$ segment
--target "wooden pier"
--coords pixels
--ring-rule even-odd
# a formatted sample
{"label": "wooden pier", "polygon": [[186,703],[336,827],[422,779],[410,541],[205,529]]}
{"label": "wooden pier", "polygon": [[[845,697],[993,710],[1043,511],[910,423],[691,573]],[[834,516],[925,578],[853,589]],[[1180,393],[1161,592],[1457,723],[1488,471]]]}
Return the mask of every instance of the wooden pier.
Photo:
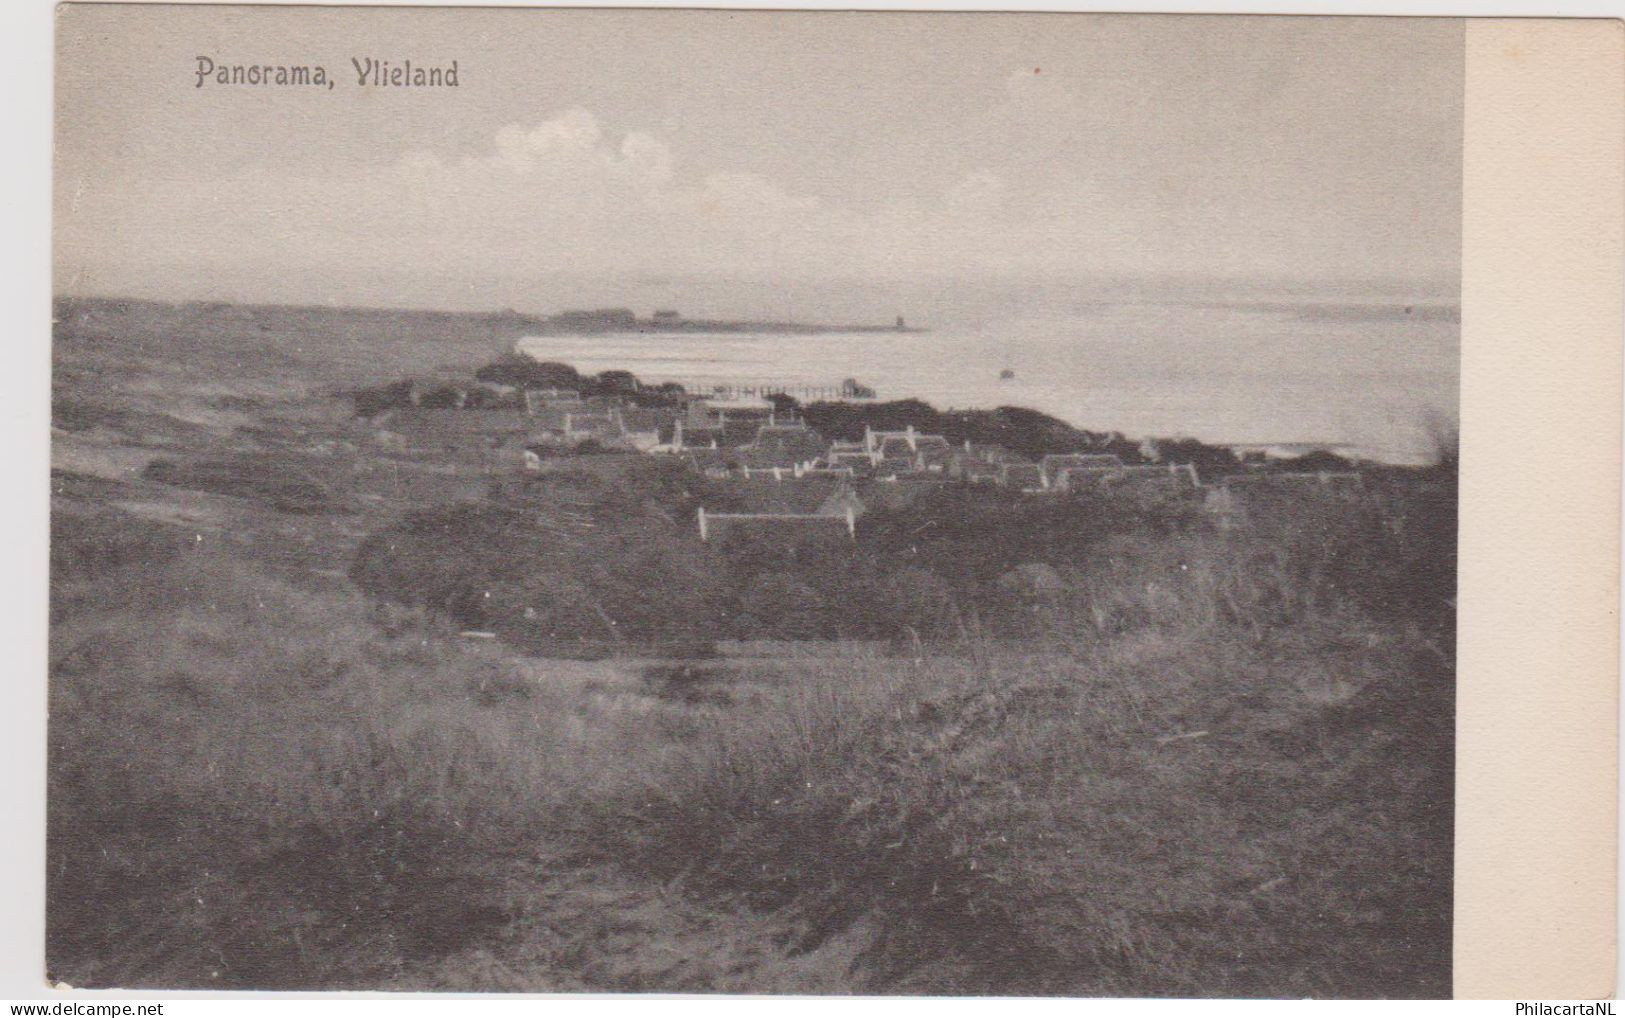
{"label": "wooden pier", "polygon": [[681,385],[687,393],[722,400],[760,399],[775,395],[789,396],[800,402],[840,400],[874,399],[873,390],[847,384],[790,383],[763,381],[741,382],[726,382],[676,378],[663,380]]}

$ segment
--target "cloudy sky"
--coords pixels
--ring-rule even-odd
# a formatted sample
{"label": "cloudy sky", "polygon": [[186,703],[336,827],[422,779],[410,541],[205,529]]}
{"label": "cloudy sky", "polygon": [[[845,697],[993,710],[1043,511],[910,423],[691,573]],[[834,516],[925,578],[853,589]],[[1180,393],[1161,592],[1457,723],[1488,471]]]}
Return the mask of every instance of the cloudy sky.
{"label": "cloudy sky", "polygon": [[[688,12],[130,8],[59,8],[55,224],[57,289],[68,292],[352,303],[526,308],[536,280],[686,278],[809,285],[851,280],[1041,281],[1164,276],[1396,281],[1451,292],[1459,264],[1462,53],[1460,22],[1378,19]],[[333,90],[195,86],[198,55],[223,63],[320,64],[337,80]],[[358,88],[351,57],[459,65],[459,89],[422,90]]]}

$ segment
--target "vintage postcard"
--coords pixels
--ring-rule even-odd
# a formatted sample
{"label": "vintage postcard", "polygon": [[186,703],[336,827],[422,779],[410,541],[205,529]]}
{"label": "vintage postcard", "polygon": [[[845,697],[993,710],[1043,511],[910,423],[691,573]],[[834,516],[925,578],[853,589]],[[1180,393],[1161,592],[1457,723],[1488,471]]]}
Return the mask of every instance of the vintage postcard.
{"label": "vintage postcard", "polygon": [[[1501,914],[1456,898],[1471,859],[1458,809],[1458,612],[1480,607],[1457,582],[1474,476],[1480,510],[1497,503],[1492,430],[1519,406],[1466,383],[1464,278],[1464,259],[1533,249],[1471,238],[1471,182],[1473,26],[1460,19],[1065,14],[64,5],[56,13],[46,974],[76,988],[1176,997],[1439,998],[1488,991],[1480,945]],[[1619,33],[1528,26],[1477,38],[1483,61],[1516,67],[1607,66]],[[1568,529],[1617,552],[1618,446],[1603,435],[1598,520]],[[1559,604],[1562,620],[1617,608],[1617,572]],[[1555,873],[1549,912],[1611,853],[1608,839]],[[1611,981],[1569,980],[1537,992],[1611,993]],[[1490,531],[1480,563],[1522,541]],[[1612,749],[1585,764],[1612,790]],[[1461,428],[1469,406],[1488,407],[1479,437]],[[1585,104],[1566,92],[1540,122]]]}

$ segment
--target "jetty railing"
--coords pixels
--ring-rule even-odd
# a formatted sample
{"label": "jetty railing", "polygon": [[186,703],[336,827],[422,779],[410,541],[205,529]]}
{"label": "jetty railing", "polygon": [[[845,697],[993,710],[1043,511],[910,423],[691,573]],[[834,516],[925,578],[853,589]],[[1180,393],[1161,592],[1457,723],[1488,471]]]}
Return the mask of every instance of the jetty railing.
{"label": "jetty railing", "polygon": [[760,381],[726,381],[673,378],[661,381],[679,384],[687,393],[725,400],[765,397],[775,395],[789,396],[800,401],[871,399],[876,398],[872,389],[847,383],[836,384]]}

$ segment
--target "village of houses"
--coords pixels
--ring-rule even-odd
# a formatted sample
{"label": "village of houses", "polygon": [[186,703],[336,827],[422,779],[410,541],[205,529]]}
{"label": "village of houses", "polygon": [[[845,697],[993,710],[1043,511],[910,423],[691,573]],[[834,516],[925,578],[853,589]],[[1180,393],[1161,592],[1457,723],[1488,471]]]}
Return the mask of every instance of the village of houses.
{"label": "village of houses", "polygon": [[[1140,462],[1127,462],[1114,451],[1051,453],[1034,460],[997,445],[951,440],[908,427],[893,432],[865,428],[861,439],[846,441],[823,437],[796,413],[793,402],[772,400],[788,390],[769,386],[675,395],[663,406],[647,406],[621,395],[587,395],[571,389],[485,385],[439,387],[440,399],[430,400],[414,385],[406,402],[370,417],[368,427],[375,446],[398,453],[432,452],[489,475],[574,469],[633,455],[677,458],[711,481],[717,504],[698,508],[694,524],[701,540],[716,542],[738,531],[817,532],[857,539],[857,522],[870,507],[903,508],[921,493],[954,484],[987,485],[1032,498],[1102,493],[1142,500],[1181,500],[1200,510],[1216,529],[1229,530],[1247,526],[1250,491],[1347,493],[1363,487],[1362,474],[1351,469],[1296,471],[1269,462],[1264,450],[1243,453],[1243,470],[1206,478],[1190,463],[1163,462],[1164,441],[1148,438],[1139,445]],[[843,402],[874,402],[843,392]]]}

